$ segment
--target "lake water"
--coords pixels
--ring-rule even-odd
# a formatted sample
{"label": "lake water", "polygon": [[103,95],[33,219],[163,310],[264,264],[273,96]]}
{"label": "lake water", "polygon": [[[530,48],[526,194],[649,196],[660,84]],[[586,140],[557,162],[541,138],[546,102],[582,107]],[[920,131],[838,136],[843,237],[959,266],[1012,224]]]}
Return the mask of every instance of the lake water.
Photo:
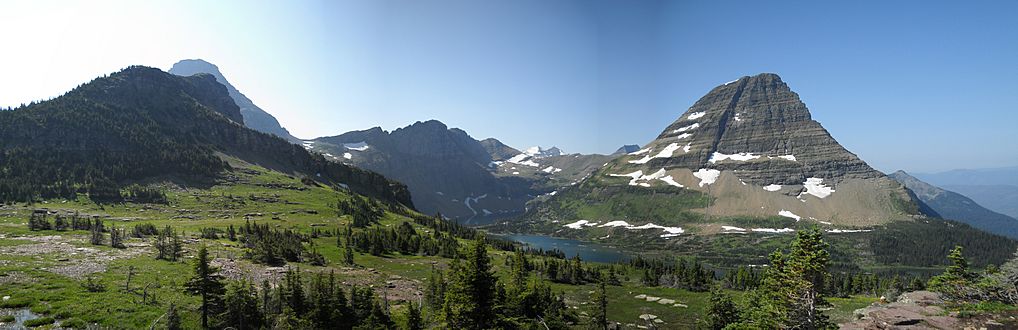
{"label": "lake water", "polygon": [[564,252],[568,259],[579,254],[582,260],[587,261],[607,263],[630,259],[629,255],[618,249],[593,243],[569,239],[537,235],[501,235],[503,238],[520,242],[533,248],[538,248],[546,250],[556,249]]}
{"label": "lake water", "polygon": [[0,329],[27,329],[23,324],[25,321],[39,318],[40,316],[31,312],[28,308],[23,308],[19,309],[0,309],[0,315],[12,315],[15,317],[15,321],[12,323],[0,323]]}

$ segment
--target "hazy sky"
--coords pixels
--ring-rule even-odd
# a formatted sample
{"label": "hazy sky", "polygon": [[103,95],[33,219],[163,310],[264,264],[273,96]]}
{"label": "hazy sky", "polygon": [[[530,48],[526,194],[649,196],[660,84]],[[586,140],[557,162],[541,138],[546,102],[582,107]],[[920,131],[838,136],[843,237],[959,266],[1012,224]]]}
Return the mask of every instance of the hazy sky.
{"label": "hazy sky", "polygon": [[438,119],[477,138],[495,137],[513,146],[556,145],[568,152],[611,152],[622,144],[642,144],[652,139],[714,85],[759,72],[777,72],[803,99],[813,114],[840,142],[879,170],[933,171],[1018,165],[1018,1],[857,1],[835,2],[518,0],[288,1],[30,1],[0,1],[0,46],[0,105],[7,106],[57,96],[81,83],[132,64],[168,68],[179,59],[201,58],[218,65],[229,81],[301,139],[378,126],[390,130],[419,120]]}

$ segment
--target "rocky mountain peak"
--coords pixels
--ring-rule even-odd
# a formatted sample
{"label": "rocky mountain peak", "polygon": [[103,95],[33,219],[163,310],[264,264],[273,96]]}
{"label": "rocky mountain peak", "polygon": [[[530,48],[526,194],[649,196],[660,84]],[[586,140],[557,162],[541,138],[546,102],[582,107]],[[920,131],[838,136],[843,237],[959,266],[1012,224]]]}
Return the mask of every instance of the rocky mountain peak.
{"label": "rocky mountain peak", "polygon": [[198,74],[208,74],[214,77],[217,82],[225,86],[230,96],[239,108],[243,118],[241,122],[246,126],[255,130],[275,135],[294,143],[302,141],[293,136],[284,128],[279,123],[277,119],[254,104],[253,101],[236,89],[224,76],[216,65],[201,59],[186,59],[175,63],[169,71],[169,73],[180,76],[190,76]]}
{"label": "rocky mountain peak", "polygon": [[760,185],[772,185],[801,184],[810,178],[819,178],[834,184],[845,178],[875,178],[884,176],[844,148],[817,122],[813,120],[807,107],[778,75],[766,73],[742,78],[718,86],[696,102],[677,120],[670,125],[646,148],[651,150],[626,160],[631,164],[672,168],[731,170],[737,172],[740,179]]}

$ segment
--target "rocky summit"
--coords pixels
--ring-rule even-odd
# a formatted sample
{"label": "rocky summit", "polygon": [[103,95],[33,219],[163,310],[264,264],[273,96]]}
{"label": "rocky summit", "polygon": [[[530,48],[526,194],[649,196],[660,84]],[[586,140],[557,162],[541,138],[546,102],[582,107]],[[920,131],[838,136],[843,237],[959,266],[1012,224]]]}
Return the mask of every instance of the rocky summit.
{"label": "rocky summit", "polygon": [[216,81],[225,86],[230,96],[239,107],[243,118],[243,123],[248,127],[261,132],[275,135],[294,143],[299,143],[300,140],[294,137],[284,128],[280,124],[277,119],[257,106],[246,96],[229,83],[216,65],[200,59],[189,59],[176,62],[169,71],[172,75],[189,76],[197,74],[209,74],[215,77]]}
{"label": "rocky summit", "polygon": [[[681,189],[705,194],[709,201],[701,208],[691,206],[688,210],[708,216],[782,217],[798,221],[811,221],[829,226],[869,226],[922,215],[915,200],[902,185],[875,170],[839,144],[821,124],[813,120],[807,107],[778,75],[766,73],[741,78],[716,87],[700,99],[643,148],[618,157],[593,174],[586,187],[591,194],[603,195],[600,188],[594,189],[589,186],[632,186],[651,191]],[[706,228],[706,232],[720,232],[723,228]],[[591,212],[564,213],[590,216]],[[643,200],[661,199],[659,194]],[[662,221],[669,219],[640,219]]]}

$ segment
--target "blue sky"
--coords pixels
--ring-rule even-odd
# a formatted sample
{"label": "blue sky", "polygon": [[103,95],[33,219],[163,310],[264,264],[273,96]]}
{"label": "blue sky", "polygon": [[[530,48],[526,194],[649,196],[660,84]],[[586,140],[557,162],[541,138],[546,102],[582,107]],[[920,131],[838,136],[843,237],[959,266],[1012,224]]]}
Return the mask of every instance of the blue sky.
{"label": "blue sky", "polygon": [[0,39],[5,55],[0,64],[0,105],[7,106],[58,95],[92,78],[135,63],[167,69],[180,58],[203,58],[218,65],[230,81],[298,137],[309,138],[378,126],[391,130],[419,120],[436,119],[464,129],[476,138],[496,137],[513,146],[556,145],[569,152],[610,152],[622,144],[647,143],[712,87],[741,76],[765,72],[778,73],[800,95],[813,114],[842,144],[881,171],[901,169],[919,172],[1018,165],[1018,19],[1018,1],[937,2],[933,1],[645,1],[537,0],[487,1],[466,0],[336,1],[11,1],[0,2],[0,23],[6,25]]}

